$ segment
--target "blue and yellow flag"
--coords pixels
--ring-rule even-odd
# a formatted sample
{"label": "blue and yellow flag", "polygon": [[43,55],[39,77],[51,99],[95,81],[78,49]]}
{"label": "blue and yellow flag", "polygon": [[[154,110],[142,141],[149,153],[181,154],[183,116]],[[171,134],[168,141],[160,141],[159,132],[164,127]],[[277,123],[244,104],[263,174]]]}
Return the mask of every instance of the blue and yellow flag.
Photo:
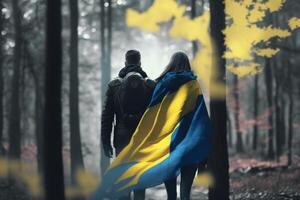
{"label": "blue and yellow flag", "polygon": [[192,71],[183,71],[179,72],[170,72],[165,75],[163,79],[159,81],[155,89],[150,103],[133,135],[130,142],[116,158],[105,173],[101,184],[89,199],[94,200],[104,197],[119,197],[128,194],[131,190],[147,188],[158,185],[178,175],[181,167],[192,164],[198,163],[207,157],[211,146],[210,140],[211,132],[211,126],[204,100],[200,87]]}

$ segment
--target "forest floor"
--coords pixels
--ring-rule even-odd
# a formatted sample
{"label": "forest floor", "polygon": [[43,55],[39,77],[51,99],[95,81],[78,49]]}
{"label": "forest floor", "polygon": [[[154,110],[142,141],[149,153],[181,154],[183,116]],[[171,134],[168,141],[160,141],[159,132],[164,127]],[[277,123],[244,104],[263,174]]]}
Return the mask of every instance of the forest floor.
{"label": "forest floor", "polygon": [[[236,156],[230,158],[230,188],[231,186],[230,197],[231,200],[300,200],[300,157],[294,157],[294,162],[292,166],[288,167],[286,165],[286,158],[283,157],[279,162],[269,161],[265,161],[257,159],[250,159],[246,157]],[[0,200],[35,200],[27,194],[24,186],[20,183],[8,183],[6,180],[0,179]],[[147,189],[146,196],[146,200],[162,200],[166,199],[166,193],[164,185],[161,185],[153,188]],[[208,191],[206,188],[193,186],[191,200],[206,200]],[[178,187],[178,192],[179,190],[179,184]]]}
{"label": "forest floor", "polygon": [[[300,200],[300,157],[295,156],[293,162],[294,162],[292,166],[286,167],[287,162],[286,157],[282,157],[279,162],[259,160],[260,159],[250,159],[245,156],[236,156],[230,158],[230,199],[233,200]],[[155,200],[166,199],[165,187],[162,185],[147,190],[147,200]],[[206,200],[208,192],[207,188],[197,187],[193,186],[191,200]],[[179,184],[178,187],[177,191],[179,191]]]}

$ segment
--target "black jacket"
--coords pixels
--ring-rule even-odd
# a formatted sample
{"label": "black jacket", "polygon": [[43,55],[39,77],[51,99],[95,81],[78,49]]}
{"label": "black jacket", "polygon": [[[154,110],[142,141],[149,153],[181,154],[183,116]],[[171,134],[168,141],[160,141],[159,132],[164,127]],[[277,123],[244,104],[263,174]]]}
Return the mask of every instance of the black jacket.
{"label": "black jacket", "polygon": [[[111,146],[111,141],[110,141],[112,130],[114,120],[115,120],[114,129],[113,147],[118,148],[123,148],[128,144],[135,129],[136,128],[128,128],[124,123],[122,114],[118,99],[116,97],[117,92],[121,84],[121,78],[125,77],[127,73],[132,72],[137,72],[141,74],[145,79],[148,75],[143,71],[141,67],[137,66],[127,66],[122,69],[119,74],[119,77],[109,82],[108,87],[106,93],[106,98],[103,107],[101,121],[101,136],[102,144]],[[146,84],[149,89],[153,90],[155,86],[155,82],[147,78]]]}

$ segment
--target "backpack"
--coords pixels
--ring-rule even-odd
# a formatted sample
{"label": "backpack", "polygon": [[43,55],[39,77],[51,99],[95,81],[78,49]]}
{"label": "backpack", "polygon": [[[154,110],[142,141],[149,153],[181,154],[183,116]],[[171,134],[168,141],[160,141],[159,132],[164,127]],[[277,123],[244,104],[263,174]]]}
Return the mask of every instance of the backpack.
{"label": "backpack", "polygon": [[117,92],[118,103],[120,107],[121,114],[123,118],[125,125],[129,128],[135,129],[139,122],[149,103],[152,93],[152,89],[147,86],[146,80],[140,73],[136,72],[129,72],[124,78],[120,80],[121,84]]}

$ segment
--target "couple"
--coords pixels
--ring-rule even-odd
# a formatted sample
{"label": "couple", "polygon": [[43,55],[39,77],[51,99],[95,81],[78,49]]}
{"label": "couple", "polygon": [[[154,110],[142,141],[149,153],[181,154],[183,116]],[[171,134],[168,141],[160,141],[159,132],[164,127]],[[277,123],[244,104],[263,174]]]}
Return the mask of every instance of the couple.
{"label": "couple", "polygon": [[113,142],[117,157],[105,174],[103,182],[96,197],[116,197],[120,199],[130,199],[130,191],[134,191],[134,199],[139,200],[145,199],[145,188],[164,182],[169,200],[177,199],[176,184],[176,177],[181,171],[180,195],[181,199],[190,199],[191,188],[195,174],[199,165],[207,156],[209,147],[208,143],[209,119],[199,85],[191,69],[190,63],[186,54],[181,52],[175,53],[164,71],[155,81],[149,79],[141,67],[141,57],[139,52],[135,50],[129,50],[126,54],[125,67],[119,72],[119,76],[109,83],[103,108],[101,126],[101,138],[105,156],[112,158],[113,152],[111,141],[112,128],[114,129]]}

